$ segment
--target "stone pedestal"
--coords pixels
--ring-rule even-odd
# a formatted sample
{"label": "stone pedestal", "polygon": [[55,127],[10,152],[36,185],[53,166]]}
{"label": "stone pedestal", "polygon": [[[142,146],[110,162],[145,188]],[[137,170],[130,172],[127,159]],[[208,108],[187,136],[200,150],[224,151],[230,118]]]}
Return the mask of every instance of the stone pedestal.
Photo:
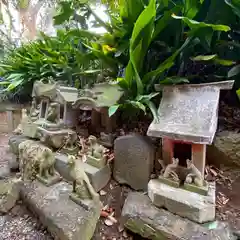
{"label": "stone pedestal", "polygon": [[170,212],[189,219],[195,222],[200,223],[204,223],[209,221],[213,221],[215,218],[215,184],[210,184],[209,189],[208,195],[205,196],[179,188],[172,187],[163,183],[156,179],[149,181],[148,188],[148,196],[152,201],[154,205],[161,208],[162,207],[166,208]]}
{"label": "stone pedestal", "polygon": [[[92,166],[86,163],[83,163],[84,169],[84,170],[88,176],[90,181],[96,192],[98,192],[107,185],[111,177],[111,169],[109,165],[108,164],[101,168],[100,169]],[[55,169],[59,172],[62,177],[69,181],[73,181],[71,180],[69,168],[67,164],[68,160],[67,156],[63,154],[56,154],[56,156]]]}
{"label": "stone pedestal", "polygon": [[88,155],[87,154],[87,159],[86,163],[88,163],[88,164],[93,166],[94,167],[99,168],[99,169],[104,167],[106,164],[106,158],[104,158],[98,159],[92,156]]}
{"label": "stone pedestal", "polygon": [[128,196],[125,202],[122,212],[122,223],[125,227],[133,232],[138,234],[145,238],[155,240],[165,239],[178,240],[191,240],[195,239],[202,240],[234,240],[236,239],[233,235],[228,227],[221,224],[215,224],[217,228],[209,230],[209,228],[193,222],[185,218],[181,217],[163,209],[158,208],[152,204],[151,200],[145,195],[135,192],[131,192]]}

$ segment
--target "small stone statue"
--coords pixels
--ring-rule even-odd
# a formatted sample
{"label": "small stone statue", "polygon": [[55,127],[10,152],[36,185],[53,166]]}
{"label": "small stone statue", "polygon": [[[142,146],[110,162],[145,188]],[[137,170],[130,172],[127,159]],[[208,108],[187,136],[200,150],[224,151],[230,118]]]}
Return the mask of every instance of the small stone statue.
{"label": "small stone statue", "polygon": [[46,120],[52,123],[58,124],[60,120],[60,105],[58,103],[54,102],[52,102],[49,107],[47,116]]}
{"label": "small stone statue", "polygon": [[[165,169],[163,167],[164,171],[163,174],[163,178],[170,179],[174,181],[178,182],[180,181],[179,177],[177,173],[177,169],[179,164],[179,159],[177,158],[173,158],[172,160],[173,162],[171,164],[167,165]],[[161,165],[162,165],[160,161],[159,161]]]}
{"label": "small stone statue", "polygon": [[186,161],[187,165],[188,173],[185,180],[185,183],[190,184],[194,184],[199,187],[203,187],[204,185],[204,181],[203,177],[201,173],[195,166],[191,160],[187,159]]}
{"label": "small stone statue", "polygon": [[64,139],[64,148],[69,149],[73,149],[77,146],[75,146],[77,140],[77,136],[76,134],[72,134],[68,133],[68,134]]}
{"label": "small stone statue", "polygon": [[37,105],[36,98],[33,98],[32,103],[32,105],[30,111],[30,117],[33,122],[37,120],[39,116],[40,111],[40,107],[41,106]]}
{"label": "small stone statue", "polygon": [[97,168],[101,168],[105,166],[107,162],[107,159],[105,155],[105,151],[106,149],[101,145],[97,142],[97,138],[94,136],[90,136],[88,139],[89,144],[90,146],[87,152],[87,163]]}
{"label": "small stone statue", "polygon": [[41,144],[31,140],[27,140],[19,144],[19,149],[20,169],[21,175],[23,180],[33,180],[37,177],[40,181],[49,186],[61,180],[61,179],[56,173],[54,167],[55,161],[55,157],[51,149]]}
{"label": "small stone statue", "polygon": [[88,177],[83,168],[83,164],[82,159],[76,159],[74,155],[69,155],[68,158],[68,164],[70,171],[70,175],[73,180],[73,190],[71,196],[70,194],[70,198],[74,201],[79,204],[82,204],[84,200],[93,200],[99,202],[99,196],[97,192],[95,191],[90,182]]}
{"label": "small stone statue", "polygon": [[98,144],[97,139],[96,137],[91,135],[88,139],[90,146],[88,153],[88,155],[95,157],[94,158],[100,159],[107,158],[104,155],[105,149],[102,145]]}

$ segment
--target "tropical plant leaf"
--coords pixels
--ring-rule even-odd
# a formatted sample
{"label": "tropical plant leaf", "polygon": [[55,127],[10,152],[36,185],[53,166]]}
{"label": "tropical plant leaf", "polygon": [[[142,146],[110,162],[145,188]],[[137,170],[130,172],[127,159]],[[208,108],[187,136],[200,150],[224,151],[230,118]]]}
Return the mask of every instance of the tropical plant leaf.
{"label": "tropical plant leaf", "polygon": [[229,26],[216,24],[210,24],[203,22],[199,22],[194,20],[188,19],[190,18],[179,16],[174,15],[176,14],[172,14],[172,17],[176,19],[179,19],[183,21],[192,29],[206,28],[207,27],[211,28],[215,31],[222,31],[227,32],[231,30],[231,28]]}
{"label": "tropical plant leaf", "polygon": [[217,54],[212,54],[214,55],[201,55],[191,58],[193,61],[207,61],[214,60],[217,56]]}
{"label": "tropical plant leaf", "polygon": [[233,67],[233,68],[229,70],[228,74],[228,78],[230,78],[240,74],[240,64]]}
{"label": "tropical plant leaf", "polygon": [[113,116],[117,111],[119,109],[120,105],[114,105],[110,107],[109,106],[108,113],[109,117]]}

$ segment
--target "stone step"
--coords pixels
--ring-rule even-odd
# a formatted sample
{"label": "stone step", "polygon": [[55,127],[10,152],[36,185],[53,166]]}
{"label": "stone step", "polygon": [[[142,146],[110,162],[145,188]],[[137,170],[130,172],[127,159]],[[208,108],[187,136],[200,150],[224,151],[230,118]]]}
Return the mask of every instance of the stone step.
{"label": "stone step", "polygon": [[46,187],[46,186],[37,181],[29,183],[24,183],[21,188],[20,194],[23,201],[28,207],[32,212],[36,214],[41,222],[48,230],[55,239],[64,240],[90,240],[93,236],[96,226],[98,220],[100,216],[100,204],[99,206],[91,204],[91,208],[87,209],[79,205],[72,201],[69,197],[72,189],[71,185],[65,182],[61,182],[54,185],[50,187]]}
{"label": "stone step", "polygon": [[168,239],[175,240],[234,240],[236,239],[232,234],[227,225],[219,226],[219,228],[210,230],[203,226],[181,217],[173,214],[168,211],[156,207],[152,203],[148,196],[142,194],[138,192],[131,192],[128,196],[125,202],[122,213],[122,218],[121,220],[125,227],[133,232],[138,234],[145,238],[149,239],[158,240]]}

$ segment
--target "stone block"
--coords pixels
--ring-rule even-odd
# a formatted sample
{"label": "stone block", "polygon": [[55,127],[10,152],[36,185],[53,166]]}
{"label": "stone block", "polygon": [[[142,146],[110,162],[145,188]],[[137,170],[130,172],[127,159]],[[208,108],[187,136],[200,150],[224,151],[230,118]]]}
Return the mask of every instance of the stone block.
{"label": "stone block", "polygon": [[0,183],[0,213],[6,213],[10,210],[15,206],[16,202],[19,198],[20,194],[20,189],[21,181],[17,179],[10,179],[7,181],[1,180]]}
{"label": "stone block", "polygon": [[18,148],[19,144],[27,140],[29,140],[28,138],[21,135],[14,135],[10,137],[9,140],[8,145],[9,143],[10,151],[18,156],[19,152],[18,153]]}
{"label": "stone block", "polygon": [[234,236],[228,231],[224,228],[214,229],[211,230],[203,226],[181,217],[173,214],[163,209],[160,209],[153,205],[151,201],[147,196],[140,193],[132,192],[128,196],[125,202],[122,213],[122,218],[121,220],[125,227],[133,232],[138,234],[147,239],[160,240],[164,239],[185,240],[195,239],[204,240],[235,240]]}
{"label": "stone block", "polygon": [[100,207],[96,206],[88,210],[84,208],[72,201],[69,197],[71,193],[72,187],[71,185],[65,182],[61,182],[54,185],[50,187],[46,187],[46,186],[37,181],[32,182],[24,184],[21,189],[21,196],[23,200],[27,205],[31,211],[36,214],[41,222],[48,230],[55,239],[64,240],[90,240],[94,233],[96,226],[98,220],[100,216]]}
{"label": "stone block", "polygon": [[[111,169],[109,165],[105,165],[103,168],[99,169],[90,165],[86,163],[83,163],[85,171],[88,176],[91,183],[95,190],[95,191],[99,192],[100,190],[106,186],[109,181],[111,177]],[[70,172],[67,164],[68,160],[68,158],[66,155],[62,154],[56,154],[56,156],[55,169],[59,172],[62,177],[69,181],[71,181]]]}
{"label": "stone block", "polygon": [[207,160],[211,163],[217,165],[215,166],[220,166],[220,164],[223,164],[227,166],[235,166],[240,167],[240,133],[238,133],[234,131],[221,131],[223,132],[218,132],[215,137],[213,144],[207,147]]}
{"label": "stone block", "polygon": [[179,215],[179,216],[187,218],[198,223],[204,223],[209,221],[213,221],[215,218],[215,184],[209,184],[209,191],[208,196],[205,196],[179,188],[175,188],[160,182],[156,179],[149,181],[148,188],[148,195],[151,200],[155,206],[159,207],[163,207],[167,209],[172,213]]}
{"label": "stone block", "polygon": [[155,155],[154,148],[149,138],[136,134],[131,134],[133,135],[128,135],[120,137],[115,140],[114,147],[114,154],[115,156],[113,174],[114,178],[121,184],[126,184],[136,190],[146,190],[149,179],[153,168],[154,160]]}
{"label": "stone block", "polygon": [[92,156],[88,155],[87,154],[87,159],[86,163],[94,167],[99,168],[103,168],[106,164],[106,159],[104,158],[98,159]]}

